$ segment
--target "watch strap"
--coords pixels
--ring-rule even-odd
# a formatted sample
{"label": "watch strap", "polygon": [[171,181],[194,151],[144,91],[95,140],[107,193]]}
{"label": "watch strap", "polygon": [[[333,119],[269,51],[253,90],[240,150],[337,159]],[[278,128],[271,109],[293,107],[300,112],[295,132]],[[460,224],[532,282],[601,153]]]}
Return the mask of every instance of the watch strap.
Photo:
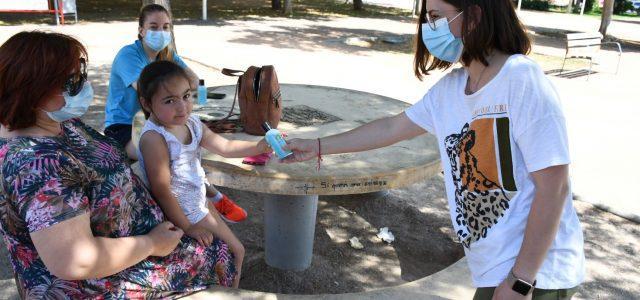
{"label": "watch strap", "polygon": [[512,269],[511,268],[507,277],[507,281],[512,289],[513,290],[518,293],[526,296],[527,295],[533,291],[536,285],[537,281],[538,280],[534,280],[533,284],[525,280],[519,278],[514,274]]}

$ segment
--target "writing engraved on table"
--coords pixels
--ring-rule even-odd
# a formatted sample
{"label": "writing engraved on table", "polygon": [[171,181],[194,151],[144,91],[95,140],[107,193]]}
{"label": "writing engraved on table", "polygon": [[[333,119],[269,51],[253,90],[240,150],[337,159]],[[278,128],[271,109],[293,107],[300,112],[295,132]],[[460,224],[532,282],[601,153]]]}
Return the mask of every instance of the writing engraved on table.
{"label": "writing engraved on table", "polygon": [[386,180],[374,179],[367,179],[365,180],[356,181],[338,182],[330,182],[324,181],[320,182],[319,186],[315,186],[314,184],[305,183],[304,185],[299,185],[295,186],[296,189],[303,190],[307,195],[311,191],[318,189],[319,190],[325,190],[330,189],[334,191],[339,190],[344,190],[363,187],[371,187],[378,186],[380,187],[389,185]]}

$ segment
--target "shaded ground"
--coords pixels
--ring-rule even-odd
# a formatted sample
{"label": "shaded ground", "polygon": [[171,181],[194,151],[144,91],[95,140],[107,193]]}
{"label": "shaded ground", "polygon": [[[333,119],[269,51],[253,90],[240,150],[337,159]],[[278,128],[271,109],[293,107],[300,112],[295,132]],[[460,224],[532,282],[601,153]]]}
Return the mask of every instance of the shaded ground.
{"label": "shaded ground", "polygon": [[[359,195],[335,197],[320,197],[314,246],[314,255],[311,267],[303,272],[283,271],[267,266],[264,260],[263,237],[263,207],[255,193],[225,190],[250,212],[249,221],[231,226],[247,249],[246,264],[243,268],[241,288],[268,292],[306,294],[358,292],[389,286],[393,286],[424,277],[443,269],[464,256],[462,248],[455,242],[443,194],[443,184],[441,177],[400,190],[392,190],[388,195],[376,199],[370,195]],[[397,239],[388,245],[375,237],[381,227],[388,227]],[[350,247],[348,239],[355,236],[359,238],[365,248],[360,250]]]}
{"label": "shaded ground", "polygon": [[585,254],[587,261],[587,279],[580,288],[577,296],[586,299],[638,299],[640,295],[640,274],[638,270],[640,263],[640,225],[597,208],[589,203],[574,200],[583,228],[585,243]]}
{"label": "shaded ground", "polygon": [[[226,20],[239,20],[256,19],[262,17],[277,17],[282,16],[281,11],[271,9],[271,0],[217,0],[208,2],[207,11],[208,21],[200,21],[202,14],[202,1],[171,1],[171,7],[174,18],[178,21],[204,23],[222,22]],[[342,0],[305,0],[303,1],[294,1],[292,18],[298,18],[321,20],[337,17],[346,17],[350,16],[374,18],[382,18],[402,20],[411,15],[410,11],[405,9],[365,4],[363,11],[353,11],[353,3]],[[83,0],[76,1],[77,5],[79,21],[84,22],[104,21],[108,22],[117,21],[129,21],[137,19],[141,1],[123,0]],[[42,14],[26,14],[0,13],[0,25],[12,25],[34,23],[56,24],[52,15]],[[66,21],[73,23],[73,16],[65,16]]]}

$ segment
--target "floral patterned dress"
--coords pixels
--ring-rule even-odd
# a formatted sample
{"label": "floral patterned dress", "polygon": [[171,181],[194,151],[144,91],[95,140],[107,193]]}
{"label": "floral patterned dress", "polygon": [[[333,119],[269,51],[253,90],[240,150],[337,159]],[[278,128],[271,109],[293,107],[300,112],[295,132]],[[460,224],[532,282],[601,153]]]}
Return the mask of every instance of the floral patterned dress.
{"label": "floral patterned dress", "polygon": [[134,175],[126,161],[125,154],[115,146],[115,141],[102,135],[75,118],[63,123],[63,132],[57,137],[20,137],[0,140],[0,223],[5,243],[8,248],[14,271],[27,299],[95,298],[114,299],[175,297],[216,285],[230,286],[236,273],[232,254],[224,242],[217,240],[209,247],[200,246],[195,240],[185,236],[174,251],[166,257],[150,257],[131,267],[111,276],[99,279],[68,281],[56,277],[49,272],[40,258],[30,237],[30,232],[34,232],[88,212],[93,236],[114,238],[147,234],[155,225],[164,221],[164,215],[138,177]]}

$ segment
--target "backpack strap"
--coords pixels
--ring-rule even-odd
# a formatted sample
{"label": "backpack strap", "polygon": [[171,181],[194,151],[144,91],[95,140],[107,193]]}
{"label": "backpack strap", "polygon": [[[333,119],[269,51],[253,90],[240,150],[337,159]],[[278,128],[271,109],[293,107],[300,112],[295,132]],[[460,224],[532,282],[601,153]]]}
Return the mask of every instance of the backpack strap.
{"label": "backpack strap", "polygon": [[234,99],[229,112],[227,116],[221,120],[226,120],[230,118],[232,116],[238,114],[233,114],[234,109],[236,104],[239,93],[239,91],[241,80],[243,78],[239,77],[237,82],[234,94]]}
{"label": "backpack strap", "polygon": [[[230,118],[239,114],[233,113],[237,100],[239,93],[239,89],[242,77],[238,77],[235,89],[234,95],[234,99],[229,112],[224,118],[218,120],[214,120],[205,122],[206,125],[213,131],[217,133],[230,133],[237,132],[240,126],[240,120],[231,120]],[[244,73],[243,71],[233,70],[224,68],[222,71],[223,74],[229,76],[240,76],[243,74],[234,75],[234,73]]]}
{"label": "backpack strap", "polygon": [[225,75],[228,76],[240,76],[245,73],[244,71],[231,69],[223,68],[221,72]]}

